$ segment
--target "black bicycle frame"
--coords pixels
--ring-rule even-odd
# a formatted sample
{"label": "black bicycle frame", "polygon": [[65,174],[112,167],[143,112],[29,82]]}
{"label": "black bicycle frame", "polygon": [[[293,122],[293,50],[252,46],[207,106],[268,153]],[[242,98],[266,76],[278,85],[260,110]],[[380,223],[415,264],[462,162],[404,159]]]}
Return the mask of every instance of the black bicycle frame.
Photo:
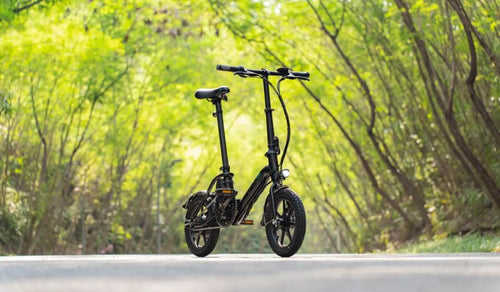
{"label": "black bicycle frame", "polygon": [[[217,70],[233,72],[235,74],[244,77],[260,77],[263,81],[268,149],[265,155],[268,159],[268,165],[261,170],[241,200],[238,206],[238,212],[232,225],[240,225],[249,213],[253,205],[268,185],[272,182],[270,193],[272,208],[273,213],[275,211],[273,193],[280,188],[287,186],[282,186],[282,180],[285,178],[280,174],[280,170],[278,164],[278,156],[280,153],[279,141],[274,132],[274,128],[270,94],[269,76],[279,76],[283,79],[297,79],[308,80],[309,72],[296,72],[292,71],[287,68],[280,68],[276,71],[246,69],[241,66],[237,66],[217,65]],[[230,171],[228,159],[224,127],[221,101],[226,98],[224,95],[211,99],[216,108],[215,115],[217,119],[222,162],[221,173],[212,180],[204,196],[192,214],[196,215],[209,195],[214,185],[217,184],[217,188],[227,189],[231,190],[231,194],[235,194],[233,187],[233,175]]]}
{"label": "black bicycle frame", "polygon": [[[248,215],[253,205],[257,200],[271,181],[275,184],[281,184],[281,180],[279,175],[278,164],[279,144],[278,139],[274,133],[274,128],[270,96],[269,85],[267,79],[269,75],[265,74],[263,83],[264,91],[266,122],[268,149],[265,155],[268,159],[268,165],[261,170],[241,200],[239,210],[233,225],[239,225]],[[233,174],[230,172],[225,135],[222,106],[222,99],[219,98],[212,100],[216,108],[215,115],[217,119],[220,145],[222,162],[221,170],[222,174],[217,176],[211,183],[207,191],[208,195],[216,181],[222,177],[222,187],[232,189],[233,187]]]}

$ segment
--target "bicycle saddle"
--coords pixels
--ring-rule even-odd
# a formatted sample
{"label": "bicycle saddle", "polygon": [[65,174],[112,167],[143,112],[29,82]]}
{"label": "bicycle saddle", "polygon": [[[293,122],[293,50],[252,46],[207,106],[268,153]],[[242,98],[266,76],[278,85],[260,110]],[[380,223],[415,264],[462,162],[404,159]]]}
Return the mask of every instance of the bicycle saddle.
{"label": "bicycle saddle", "polygon": [[230,91],[229,87],[225,86],[220,86],[220,87],[212,89],[198,89],[195,93],[195,97],[198,99],[211,99],[215,97],[220,97],[225,94],[230,92]]}

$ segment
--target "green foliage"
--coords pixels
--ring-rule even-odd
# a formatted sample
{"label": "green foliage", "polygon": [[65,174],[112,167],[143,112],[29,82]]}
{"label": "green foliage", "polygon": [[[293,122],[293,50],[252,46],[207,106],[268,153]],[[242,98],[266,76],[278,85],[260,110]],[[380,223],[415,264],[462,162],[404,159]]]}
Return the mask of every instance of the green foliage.
{"label": "green foliage", "polygon": [[18,252],[18,247],[22,240],[23,224],[22,218],[20,212],[16,212],[5,207],[0,208],[0,254],[4,255],[9,254],[14,254]]}
{"label": "green foliage", "polygon": [[[332,244],[351,251],[384,249],[395,243],[413,238],[424,231],[440,234],[497,225],[499,177],[493,162],[498,161],[498,127],[491,124],[490,118],[498,124],[498,107],[486,106],[488,112],[480,114],[475,106],[489,103],[488,97],[498,90],[498,71],[495,64],[487,63],[488,49],[499,45],[498,35],[481,28],[496,25],[483,17],[476,17],[472,25],[480,32],[474,36],[489,39],[481,45],[475,43],[480,72],[475,84],[478,91],[483,90],[474,106],[465,82],[469,69],[470,47],[464,33],[465,25],[449,1],[274,1],[253,7],[252,15],[239,13],[250,9],[251,3],[238,1],[209,1],[223,23],[246,45],[254,47],[268,62],[311,71],[313,83],[307,85],[310,100],[290,101],[301,120],[294,130],[294,168],[301,170],[303,192],[310,200],[311,213],[324,224],[315,240],[322,241],[319,233],[324,231]],[[487,13],[492,16],[496,4],[486,1],[472,2],[464,1],[469,16]],[[416,32],[410,31],[409,21],[402,16],[407,11],[410,15]],[[449,98],[451,109],[440,104],[443,93]],[[485,181],[492,179],[494,186],[486,192]],[[480,165],[470,165],[476,158],[481,161]],[[464,137],[467,145],[455,143]],[[293,93],[304,94],[299,88]],[[450,121],[450,113],[456,120]],[[473,152],[463,156],[469,149]]]}
{"label": "green foliage", "polygon": [[14,17],[14,11],[13,13],[15,2],[14,0],[7,0],[5,1],[0,2],[0,21],[11,21]]}
{"label": "green foliage", "polygon": [[500,236],[493,234],[482,235],[476,234],[461,236],[453,236],[441,239],[435,239],[419,243],[410,244],[395,251],[399,253],[453,253],[476,252],[495,252],[500,243]]}
{"label": "green foliage", "polygon": [[[0,196],[2,253],[76,253],[80,243],[87,253],[99,252],[108,242],[114,243],[116,252],[154,252],[160,235],[162,252],[187,252],[182,232],[183,211],[180,207],[189,193],[204,188],[220,168],[217,135],[211,104],[191,98],[196,88],[228,85],[231,89],[228,103],[223,103],[231,167],[236,174],[236,187],[242,194],[266,161],[264,154],[266,145],[261,83],[251,79],[242,80],[215,70],[216,63],[273,68],[284,66],[311,73],[311,83],[284,82],[281,87],[292,121],[292,141],[286,163],[293,176],[286,182],[301,195],[307,210],[309,223],[304,252],[359,252],[385,250],[408,240],[498,227],[499,212],[493,189],[500,185],[499,146],[495,131],[500,123],[499,45],[498,1],[397,0],[393,1],[187,1],[130,1],[90,0],[38,1],[18,0],[0,2]],[[222,232],[219,252],[268,252],[263,230],[257,226]],[[462,4],[468,16],[476,53],[477,75],[471,88],[467,82],[473,60],[463,21],[452,3]],[[274,116],[277,134],[283,142],[287,127],[276,99]],[[262,211],[263,195],[250,215],[257,223]],[[415,26],[412,32],[406,12]]]}
{"label": "green foliage", "polygon": [[12,109],[12,107],[9,102],[10,97],[8,93],[4,92],[0,92],[0,115],[8,115],[11,113]]}

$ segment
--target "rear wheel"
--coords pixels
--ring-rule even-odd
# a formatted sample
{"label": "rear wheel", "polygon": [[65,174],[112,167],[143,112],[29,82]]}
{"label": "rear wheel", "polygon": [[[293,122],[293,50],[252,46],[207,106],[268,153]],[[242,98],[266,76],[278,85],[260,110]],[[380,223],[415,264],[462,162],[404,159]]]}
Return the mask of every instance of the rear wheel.
{"label": "rear wheel", "polygon": [[[305,235],[306,227],[306,217],[304,207],[302,202],[298,195],[288,188],[284,188],[273,194],[276,209],[274,214],[266,225],[266,233],[269,244],[272,250],[278,255],[282,257],[289,257],[295,254],[300,249]],[[266,214],[273,214],[272,206],[269,199],[266,208],[267,209]]]}
{"label": "rear wheel", "polygon": [[[190,251],[195,255],[201,257],[207,256],[209,254],[213,251],[217,243],[220,231],[218,228],[201,230],[196,230],[196,225],[185,225],[184,232],[185,230],[185,237],[186,243]],[[207,211],[208,200],[205,201],[202,208],[197,212],[196,216],[193,216],[193,213],[206,192],[201,191],[193,195],[193,200],[187,205],[186,219],[190,218],[194,218],[193,221],[200,221],[207,216]]]}

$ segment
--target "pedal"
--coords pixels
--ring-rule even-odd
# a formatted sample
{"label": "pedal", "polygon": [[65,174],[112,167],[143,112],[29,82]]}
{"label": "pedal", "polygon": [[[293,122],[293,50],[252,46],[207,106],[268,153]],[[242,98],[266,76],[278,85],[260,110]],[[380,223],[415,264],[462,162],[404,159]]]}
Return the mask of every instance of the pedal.
{"label": "pedal", "polygon": [[244,220],[239,224],[242,225],[253,225],[254,223],[254,221],[252,220]]}

